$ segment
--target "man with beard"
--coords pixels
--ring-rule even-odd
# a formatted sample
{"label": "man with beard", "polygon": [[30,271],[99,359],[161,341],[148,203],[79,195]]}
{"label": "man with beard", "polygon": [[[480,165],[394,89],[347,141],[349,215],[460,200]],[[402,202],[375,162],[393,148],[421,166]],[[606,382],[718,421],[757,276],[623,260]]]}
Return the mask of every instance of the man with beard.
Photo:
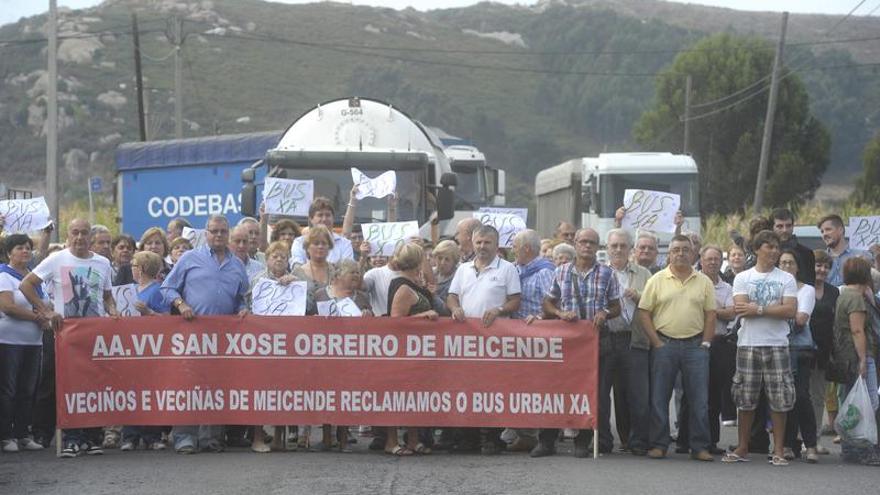
{"label": "man with beard", "polygon": [[780,237],[780,250],[790,249],[794,251],[797,257],[798,265],[803,282],[809,285],[815,285],[815,258],[811,249],[799,243],[798,239],[793,233],[794,229],[795,217],[792,211],[786,208],[777,208],[772,211],[771,216],[771,221],[773,225],[773,231]]}
{"label": "man with beard", "polygon": [[832,267],[827,276],[826,281],[830,284],[837,287],[843,285],[843,281],[842,268],[846,260],[854,256],[862,257],[871,261],[871,257],[869,253],[865,251],[850,248],[847,240],[845,237],[845,226],[840,216],[834,214],[826,216],[819,220],[817,226],[821,232],[822,238],[826,246],[826,251],[833,260]]}

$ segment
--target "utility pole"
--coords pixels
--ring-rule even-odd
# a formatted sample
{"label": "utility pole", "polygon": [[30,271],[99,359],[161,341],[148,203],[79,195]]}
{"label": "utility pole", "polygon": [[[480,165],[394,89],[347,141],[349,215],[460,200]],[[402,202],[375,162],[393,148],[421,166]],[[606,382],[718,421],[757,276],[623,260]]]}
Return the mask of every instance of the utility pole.
{"label": "utility pole", "polygon": [[181,52],[183,41],[182,31],[183,19],[179,17],[174,19],[174,24],[175,30],[173,38],[173,42],[175,45],[174,57],[175,75],[174,79],[175,97],[175,137],[180,140],[183,136],[183,123],[182,112],[183,100],[182,77],[182,61]]}
{"label": "utility pole", "polygon": [[763,200],[768,164],[779,84],[787,26],[788,12],[783,12],[780,35],[775,54],[767,111],[765,119],[761,151],[753,205],[753,210],[756,214],[763,208]]}
{"label": "utility pole", "polygon": [[135,76],[135,83],[137,98],[137,104],[139,132],[140,140],[147,141],[143,84],[142,73],[138,23],[136,13],[132,13],[132,28],[134,48]]}
{"label": "utility pole", "polygon": [[686,79],[685,99],[684,120],[683,154],[688,154],[690,147],[690,103],[692,87],[692,76],[688,75]]}
{"label": "utility pole", "polygon": [[47,198],[50,212],[55,218],[56,227],[53,231],[52,240],[57,241],[60,228],[60,218],[57,161],[57,124],[58,120],[57,105],[57,0],[49,0],[48,51],[47,119],[46,170]]}

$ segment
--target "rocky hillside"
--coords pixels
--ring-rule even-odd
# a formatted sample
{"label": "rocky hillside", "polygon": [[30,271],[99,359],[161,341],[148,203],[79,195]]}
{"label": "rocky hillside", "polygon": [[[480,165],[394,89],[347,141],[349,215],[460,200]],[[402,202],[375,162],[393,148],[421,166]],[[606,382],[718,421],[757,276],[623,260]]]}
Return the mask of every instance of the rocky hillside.
{"label": "rocky hillside", "polygon": [[[118,143],[137,139],[130,13],[139,12],[151,139],[173,137],[173,65],[170,18],[184,18],[183,68],[185,136],[281,129],[316,103],[352,94],[384,99],[426,123],[475,140],[494,165],[508,168],[514,202],[528,203],[535,171],[570,157],[610,150],[631,150],[631,126],[653,99],[653,79],[645,75],[664,69],[679,51],[707,34],[723,30],[774,38],[779,25],[779,14],[752,13],[647,0],[548,0],[531,7],[514,7],[488,3],[425,13],[327,3],[290,6],[253,0],[108,0],[96,8],[62,12],[59,29],[59,110],[61,181],[67,200],[83,194],[89,174],[113,177],[113,153]],[[788,56],[809,87],[815,113],[833,131],[833,164],[827,177],[844,183],[859,169],[861,148],[878,126],[880,99],[878,73],[870,68],[817,69],[879,62],[880,41],[803,45],[817,40],[878,37],[880,19],[851,19],[828,38],[822,36],[838,17],[793,15],[791,19]],[[45,158],[46,16],[35,16],[0,28],[0,180],[10,186],[41,191]]]}

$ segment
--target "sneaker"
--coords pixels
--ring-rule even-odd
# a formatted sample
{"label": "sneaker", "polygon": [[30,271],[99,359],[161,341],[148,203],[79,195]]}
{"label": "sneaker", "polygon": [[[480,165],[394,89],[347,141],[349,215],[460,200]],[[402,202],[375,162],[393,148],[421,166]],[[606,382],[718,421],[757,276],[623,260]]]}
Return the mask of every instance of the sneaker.
{"label": "sneaker", "polygon": [[74,442],[72,442],[67,444],[61,452],[60,457],[63,458],[72,458],[76,457],[81,454],[81,450],[79,446]]}
{"label": "sneaker", "polygon": [[89,448],[85,449],[86,456],[87,455],[94,456],[99,455],[103,455],[104,453],[102,446],[92,444],[87,447]]}
{"label": "sneaker", "polygon": [[651,449],[647,451],[647,457],[653,459],[661,459],[666,457],[666,451],[656,447]]}
{"label": "sneaker", "polygon": [[102,445],[106,449],[114,449],[118,447],[120,438],[118,434],[113,431],[109,430],[105,432]]}
{"label": "sneaker", "polygon": [[2,440],[2,452],[7,453],[15,453],[19,452],[19,446],[17,442],[13,439]]}
{"label": "sneaker", "polygon": [[737,425],[737,420],[725,420],[720,424],[725,427],[736,427]]}
{"label": "sneaker", "polygon": [[33,439],[29,437],[18,439],[18,446],[21,450],[30,451],[36,451],[43,450],[44,446]]}
{"label": "sneaker", "polygon": [[819,459],[819,454],[816,448],[807,448],[805,458],[806,462],[813,464],[818,463]]}
{"label": "sneaker", "polygon": [[122,451],[132,451],[136,449],[136,446],[134,442],[130,441],[124,441],[120,447],[121,452]]}
{"label": "sneaker", "polygon": [[194,454],[195,450],[194,446],[190,445],[184,445],[184,446],[177,448],[176,451],[178,454],[187,455]]}
{"label": "sneaker", "polygon": [[785,447],[783,453],[784,451],[783,456],[786,460],[790,461],[795,459],[795,455],[792,449],[788,447]]}
{"label": "sneaker", "polygon": [[147,450],[161,451],[166,449],[167,445],[162,441],[158,441],[151,444],[147,445]]}
{"label": "sneaker", "polygon": [[531,451],[529,455],[534,458],[545,457],[554,455],[556,453],[555,446],[539,442]]}

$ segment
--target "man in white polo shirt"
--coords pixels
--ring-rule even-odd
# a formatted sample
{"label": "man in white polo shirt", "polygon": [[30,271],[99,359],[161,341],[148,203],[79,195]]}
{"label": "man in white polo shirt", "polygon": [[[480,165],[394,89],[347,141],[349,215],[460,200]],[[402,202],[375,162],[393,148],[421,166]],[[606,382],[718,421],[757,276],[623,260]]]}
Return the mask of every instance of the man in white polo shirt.
{"label": "man in white polo shirt", "polygon": [[[510,315],[519,309],[521,297],[521,289],[518,271],[513,264],[500,258],[497,253],[499,234],[493,226],[481,226],[472,234],[472,242],[475,256],[473,261],[461,264],[456,271],[450,286],[447,305],[454,319],[461,322],[468,318],[481,318],[484,327],[491,325],[497,317]],[[480,451],[485,455],[499,454],[505,445],[500,438],[501,429],[488,429]],[[470,429],[470,434],[472,439],[475,431]]]}

